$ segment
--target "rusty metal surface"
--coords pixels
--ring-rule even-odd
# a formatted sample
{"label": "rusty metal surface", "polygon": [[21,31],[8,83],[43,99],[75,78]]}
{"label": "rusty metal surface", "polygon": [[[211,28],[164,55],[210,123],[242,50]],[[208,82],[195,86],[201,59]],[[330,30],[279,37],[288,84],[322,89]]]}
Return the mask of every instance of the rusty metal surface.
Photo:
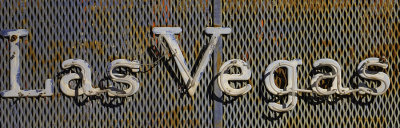
{"label": "rusty metal surface", "polygon": [[[400,125],[399,118],[400,114],[399,73],[400,57],[398,53],[400,48],[399,39],[400,32],[399,2],[390,0],[357,2],[358,1],[294,1],[290,0],[274,1],[254,0],[250,1],[222,0],[222,26],[231,27],[234,32],[222,38],[222,54],[221,61],[216,62],[218,66],[230,59],[241,59],[250,64],[252,76],[249,82],[254,88],[242,97],[223,96],[223,127],[260,127],[264,126],[283,127],[295,126],[300,127],[328,126],[395,127]],[[106,79],[107,64],[116,59],[138,60],[143,64],[153,63],[157,59],[151,52],[154,45],[163,52],[162,42],[151,32],[152,27],[167,26],[182,27],[182,32],[177,38],[189,67],[193,67],[210,37],[205,35],[203,31],[207,26],[213,26],[212,17],[212,0],[190,1],[161,0],[157,1],[127,1],[119,0],[97,1],[69,1],[63,0],[45,1],[41,0],[27,1],[19,1],[1,0],[0,5],[0,29],[11,29],[24,28],[30,32],[28,37],[23,38],[21,46],[21,67],[22,89],[44,88],[46,79],[55,79],[55,96],[36,98],[0,98],[0,124],[4,127],[61,127],[65,126],[88,127],[122,127],[126,126],[141,127],[147,126],[156,127],[176,126],[181,127],[213,127],[213,106],[215,98],[212,83],[214,75],[212,71],[214,62],[210,62],[202,78],[201,83],[193,99],[182,92],[175,64],[165,59],[153,68],[147,65],[140,68],[143,73],[135,74],[140,81],[140,90],[132,96],[125,98],[114,98],[104,95],[93,97],[69,97],[62,94],[59,89],[59,81],[66,72],[61,67],[62,61],[74,58],[83,59],[91,65],[93,85],[101,87],[107,84],[115,84],[123,89],[123,86]],[[282,97],[276,98],[267,91],[263,81],[263,74],[267,66],[274,61],[282,59],[291,60],[297,58],[303,59],[303,65],[298,67],[298,88],[309,88],[312,75],[312,63],[318,59],[329,58],[336,60],[342,67],[344,87],[354,87],[363,80],[355,73],[358,63],[369,57],[385,56],[389,63],[389,67],[385,72],[390,76],[391,86],[385,94],[380,96],[360,95],[321,97],[314,94],[299,94],[299,101],[295,109],[286,113],[275,113],[266,106],[268,102],[286,98]],[[0,39],[0,90],[9,90],[9,61],[10,56],[8,39]],[[232,86],[241,86],[247,83],[232,83]],[[376,87],[378,83],[371,81],[366,81]],[[276,81],[284,83],[284,76]]]}
{"label": "rusty metal surface", "polygon": [[[256,1],[246,2],[225,0],[223,6],[223,26],[230,26],[234,32],[223,39],[224,56],[223,61],[235,58],[240,58],[248,62],[254,74],[249,82],[254,86],[250,93],[238,98],[225,97],[224,114],[224,127],[244,127],[249,125],[259,127],[267,125],[274,127],[323,127],[327,126],[344,127],[396,127],[400,125],[399,118],[400,114],[399,103],[399,66],[400,60],[398,52],[400,48],[399,39],[399,1],[365,1],[361,2],[353,1],[288,1]],[[298,58],[303,60],[303,65],[298,67],[298,87],[306,89],[311,88],[312,68],[313,62],[319,59],[328,58],[336,60],[342,66],[342,74],[343,86],[355,88],[362,81],[356,72],[357,65],[363,60],[369,57],[380,57],[385,56],[389,61],[389,67],[385,72],[390,75],[391,86],[385,94],[380,96],[360,95],[341,96],[337,95],[330,97],[321,97],[314,94],[299,94],[299,100],[295,109],[286,113],[276,113],[267,107],[268,102],[286,98],[282,97],[276,98],[268,92],[263,82],[263,74],[270,63],[279,59],[291,60]],[[370,85],[376,87],[379,83],[367,81]],[[277,78],[276,82],[283,83],[284,79]]]}

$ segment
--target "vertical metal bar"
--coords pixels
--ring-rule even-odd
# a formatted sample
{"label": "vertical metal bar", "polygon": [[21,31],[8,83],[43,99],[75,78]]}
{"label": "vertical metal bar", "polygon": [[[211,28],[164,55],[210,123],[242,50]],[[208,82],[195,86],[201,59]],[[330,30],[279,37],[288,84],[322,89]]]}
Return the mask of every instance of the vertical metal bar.
{"label": "vertical metal bar", "polygon": [[[213,88],[214,92],[215,96],[216,96],[214,100],[213,115],[213,126],[217,128],[222,128],[223,124],[222,119],[223,119],[223,115],[222,92],[217,84],[218,84],[216,80],[215,80],[213,85],[215,86]],[[222,41],[221,36],[218,40],[214,54],[213,68],[213,72],[214,76],[218,73],[218,70],[221,65],[222,57]],[[213,23],[214,27],[221,27],[222,25],[222,14],[221,7],[222,9],[221,0],[213,0]]]}

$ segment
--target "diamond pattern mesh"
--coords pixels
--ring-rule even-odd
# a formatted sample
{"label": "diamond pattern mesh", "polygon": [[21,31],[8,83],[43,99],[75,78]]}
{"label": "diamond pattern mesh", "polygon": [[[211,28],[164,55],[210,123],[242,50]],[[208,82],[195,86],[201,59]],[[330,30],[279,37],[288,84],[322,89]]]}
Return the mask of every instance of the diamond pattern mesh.
{"label": "diamond pattern mesh", "polygon": [[[361,3],[354,1],[285,1],[256,1],[246,2],[225,0],[223,4],[223,20],[224,26],[232,27],[233,33],[223,39],[224,61],[235,58],[240,58],[248,62],[253,71],[251,82],[253,89],[243,97],[233,98],[225,96],[224,115],[224,126],[230,127],[261,126],[268,125],[275,127],[312,127],[316,126],[323,127],[329,126],[342,127],[356,126],[365,127],[392,127],[399,126],[399,74],[399,14],[399,1],[365,1]],[[263,76],[267,66],[274,61],[282,59],[291,60],[298,58],[303,60],[303,65],[298,67],[298,88],[311,89],[312,63],[318,59],[327,58],[336,60],[342,67],[343,86],[355,88],[362,81],[356,72],[357,64],[368,57],[382,57],[383,55],[389,60],[389,67],[385,72],[390,76],[391,88],[382,96],[359,95],[341,96],[337,95],[322,97],[312,94],[299,94],[299,101],[295,109],[287,113],[276,113],[268,108],[267,103],[273,101],[284,99],[285,97],[275,97],[267,91]],[[378,82],[366,81],[371,86],[377,86]],[[277,83],[284,81],[276,78]]]}
{"label": "diamond pattern mesh", "polygon": [[[290,0],[268,1],[250,1],[222,0],[223,27],[232,27],[233,33],[223,37],[223,55],[222,62],[236,58],[243,59],[251,65],[252,77],[249,82],[254,88],[247,94],[240,97],[223,96],[223,127],[260,127],[264,126],[283,127],[339,126],[343,127],[356,126],[372,127],[377,126],[395,127],[400,125],[399,118],[399,54],[399,2],[386,0],[378,1],[320,1],[316,0],[294,1]],[[154,47],[162,52],[166,50],[159,39],[151,31],[152,27],[169,26],[180,26],[184,32],[176,36],[190,68],[194,66],[210,38],[204,34],[203,30],[212,24],[212,0],[196,1],[192,0],[128,1],[121,0],[95,1],[84,0],[80,1],[65,1],[61,0],[47,1],[42,0],[24,1],[14,1],[0,0],[0,29],[8,29],[25,28],[30,32],[28,37],[23,38],[21,47],[21,76],[23,89],[35,89],[44,88],[45,79],[55,79],[55,95],[51,97],[29,98],[0,98],[0,124],[4,127],[60,127],[65,126],[88,127],[124,127],[128,126],[139,127],[147,126],[154,127],[211,127],[213,115],[212,80],[212,61],[207,67],[195,96],[193,99],[182,91],[179,73],[174,62],[168,59],[162,59],[161,63],[152,68],[148,65],[140,67],[143,72],[134,74],[140,81],[141,86],[138,92],[128,98],[113,98],[104,94],[93,97],[82,96],[70,97],[63,95],[59,88],[59,82],[62,76],[69,72],[61,68],[62,61],[73,58],[83,59],[91,65],[93,85],[99,87],[110,83],[122,88],[126,86],[107,80],[106,64],[116,59],[138,60],[143,64],[154,63],[158,56],[151,51]],[[305,93],[299,94],[300,99],[295,109],[286,113],[275,113],[267,107],[267,102],[285,100],[285,97],[275,97],[268,92],[263,82],[263,73],[270,62],[281,59],[291,60],[299,57],[303,61],[303,65],[298,67],[298,88],[309,88],[312,75],[312,64],[316,59],[329,58],[336,60],[342,67],[343,86],[356,88],[357,84],[364,81],[356,73],[356,68],[359,62],[369,57],[380,57],[385,56],[389,63],[389,68],[384,71],[390,76],[391,86],[383,96],[357,95],[342,96],[336,95],[324,97]],[[0,90],[10,90],[9,44],[7,39],[0,39]],[[285,83],[285,75],[277,78],[277,82]],[[235,82],[231,85],[238,87],[248,82]],[[376,86],[378,82],[366,81],[371,86]]]}

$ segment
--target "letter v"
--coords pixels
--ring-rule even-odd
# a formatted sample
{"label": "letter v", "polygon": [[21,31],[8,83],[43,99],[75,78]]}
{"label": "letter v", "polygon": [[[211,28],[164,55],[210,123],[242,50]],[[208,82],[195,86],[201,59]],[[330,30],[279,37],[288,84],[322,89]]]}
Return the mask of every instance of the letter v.
{"label": "letter v", "polygon": [[207,27],[205,31],[208,34],[212,34],[211,41],[208,45],[206,50],[200,62],[200,64],[193,77],[192,76],[187,66],[186,62],[184,58],[177,42],[173,34],[177,34],[181,32],[183,30],[179,27],[156,27],[152,29],[154,33],[160,35],[160,37],[165,39],[171,52],[178,67],[180,73],[185,83],[188,88],[188,91],[189,95],[193,96],[197,87],[199,86],[199,82],[204,71],[210,59],[212,52],[213,52],[216,45],[221,34],[227,34],[231,33],[231,29],[229,28],[217,27]]}

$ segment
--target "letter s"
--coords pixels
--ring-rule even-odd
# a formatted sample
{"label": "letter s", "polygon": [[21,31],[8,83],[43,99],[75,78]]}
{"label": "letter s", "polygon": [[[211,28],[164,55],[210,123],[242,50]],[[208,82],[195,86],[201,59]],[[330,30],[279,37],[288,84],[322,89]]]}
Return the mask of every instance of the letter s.
{"label": "letter s", "polygon": [[367,93],[373,95],[381,95],[390,87],[390,83],[389,76],[385,73],[384,72],[372,71],[367,70],[368,67],[371,66],[377,66],[386,69],[388,66],[389,65],[385,62],[380,61],[380,59],[378,58],[369,58],[367,59],[362,61],[358,66],[358,72],[361,77],[366,79],[377,80],[381,82],[381,84],[379,87],[375,88],[371,88],[364,86],[359,86],[360,92],[360,94],[364,94]]}
{"label": "letter s", "polygon": [[138,91],[139,87],[139,82],[137,78],[131,75],[113,73],[113,70],[118,67],[125,67],[129,68],[132,72],[138,72],[140,67],[140,62],[136,61],[138,60],[131,61],[124,59],[119,59],[112,61],[110,65],[109,66],[109,73],[111,77],[112,80],[116,82],[125,83],[129,85],[129,88],[126,89],[122,91],[114,88],[115,87],[110,87],[108,88],[113,88],[109,90],[108,93],[109,96],[113,96],[124,97],[132,95]]}

